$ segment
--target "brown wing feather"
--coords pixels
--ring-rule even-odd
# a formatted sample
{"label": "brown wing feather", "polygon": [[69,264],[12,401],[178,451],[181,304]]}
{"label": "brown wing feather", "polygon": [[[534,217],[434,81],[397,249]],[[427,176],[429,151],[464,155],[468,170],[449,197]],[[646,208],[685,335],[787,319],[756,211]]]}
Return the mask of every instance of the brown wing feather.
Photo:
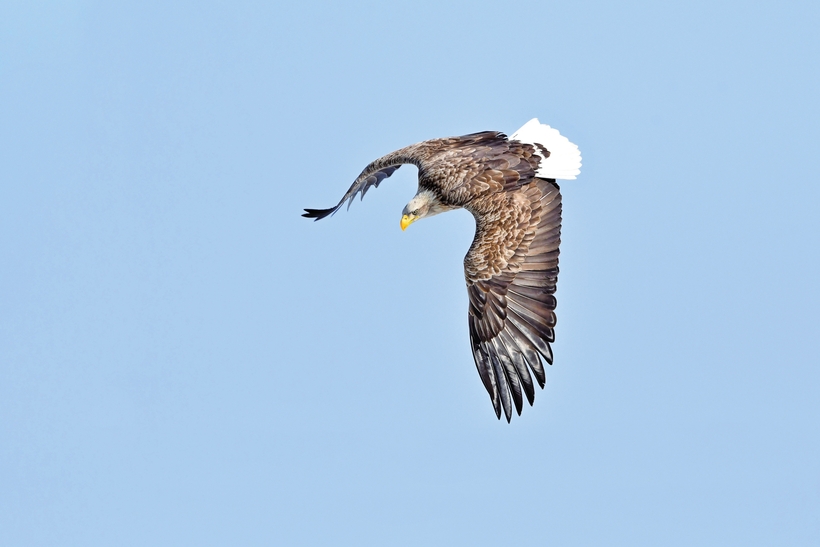
{"label": "brown wing feather", "polygon": [[523,406],[523,395],[532,406],[535,392],[530,370],[542,389],[546,380],[543,362],[553,363],[550,342],[554,341],[555,312],[556,302],[554,295],[557,282],[561,219],[561,194],[554,181],[534,179],[515,191],[501,193],[471,202],[467,207],[476,217],[477,229],[474,241],[465,259],[465,273],[470,304],[468,318],[473,355],[483,383],[489,394],[498,418],[503,408],[506,419],[510,422],[513,405],[519,416]]}
{"label": "brown wing feather", "polygon": [[360,174],[336,206],[326,209],[306,209],[302,216],[319,220],[337,212],[347,200],[348,208],[357,194],[361,194],[361,200],[371,187],[378,187],[383,180],[389,177],[403,164],[413,164],[420,167],[424,158],[425,143],[418,143],[393,152],[370,163]]}
{"label": "brown wing feather", "polygon": [[326,209],[306,209],[302,216],[318,220],[334,214],[348,201],[348,207],[359,193],[362,198],[371,187],[377,187],[403,164],[413,164],[419,168],[419,185],[436,192],[446,204],[457,207],[463,206],[472,200],[501,192],[513,191],[530,182],[535,175],[541,158],[531,145],[515,141],[509,141],[503,133],[489,131],[462,136],[424,141],[401,149],[382,157],[368,165],[357,178],[336,206]]}

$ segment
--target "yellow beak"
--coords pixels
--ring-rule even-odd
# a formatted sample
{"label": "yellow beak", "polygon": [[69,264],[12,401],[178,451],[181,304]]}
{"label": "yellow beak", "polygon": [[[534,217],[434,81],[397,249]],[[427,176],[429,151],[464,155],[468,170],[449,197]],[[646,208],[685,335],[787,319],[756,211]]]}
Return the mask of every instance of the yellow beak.
{"label": "yellow beak", "polygon": [[403,231],[411,224],[419,218],[414,215],[403,215],[400,224],[401,228]]}

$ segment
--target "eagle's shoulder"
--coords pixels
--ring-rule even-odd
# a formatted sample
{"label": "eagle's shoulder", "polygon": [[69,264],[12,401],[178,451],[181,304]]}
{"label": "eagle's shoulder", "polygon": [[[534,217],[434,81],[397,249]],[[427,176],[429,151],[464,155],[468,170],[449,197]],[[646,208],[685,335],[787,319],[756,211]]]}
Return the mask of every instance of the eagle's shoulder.
{"label": "eagle's shoulder", "polygon": [[541,158],[532,145],[516,141],[510,141],[503,132],[486,131],[462,136],[431,140],[423,143],[423,151],[419,154],[424,157],[420,167],[420,180],[423,186],[439,189],[455,203],[463,205],[482,196],[518,189],[534,179]]}

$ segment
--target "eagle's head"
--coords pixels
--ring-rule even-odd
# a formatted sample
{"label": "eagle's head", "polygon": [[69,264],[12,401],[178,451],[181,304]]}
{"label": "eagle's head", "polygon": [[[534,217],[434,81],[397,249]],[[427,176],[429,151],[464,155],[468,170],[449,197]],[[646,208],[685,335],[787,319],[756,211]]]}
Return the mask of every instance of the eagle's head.
{"label": "eagle's head", "polygon": [[404,208],[402,212],[401,225],[403,231],[412,223],[422,218],[428,217],[454,209],[455,208],[443,204],[435,193],[429,190],[425,189],[419,191]]}

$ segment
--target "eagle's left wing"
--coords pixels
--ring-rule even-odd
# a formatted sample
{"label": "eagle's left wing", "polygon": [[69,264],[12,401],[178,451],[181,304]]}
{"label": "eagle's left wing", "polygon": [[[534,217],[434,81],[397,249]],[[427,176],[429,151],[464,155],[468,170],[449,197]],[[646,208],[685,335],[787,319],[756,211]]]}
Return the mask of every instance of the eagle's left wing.
{"label": "eagle's left wing", "polygon": [[494,199],[468,208],[476,216],[477,226],[476,236],[464,262],[469,299],[469,328],[472,350],[478,371],[499,419],[503,408],[507,421],[511,420],[512,404],[520,416],[523,404],[522,391],[532,406],[535,392],[530,369],[543,389],[546,379],[542,359],[552,364],[550,343],[554,341],[555,312],[556,302],[554,295],[557,283],[561,220],[561,194],[554,181],[535,179],[517,191],[499,194]]}

